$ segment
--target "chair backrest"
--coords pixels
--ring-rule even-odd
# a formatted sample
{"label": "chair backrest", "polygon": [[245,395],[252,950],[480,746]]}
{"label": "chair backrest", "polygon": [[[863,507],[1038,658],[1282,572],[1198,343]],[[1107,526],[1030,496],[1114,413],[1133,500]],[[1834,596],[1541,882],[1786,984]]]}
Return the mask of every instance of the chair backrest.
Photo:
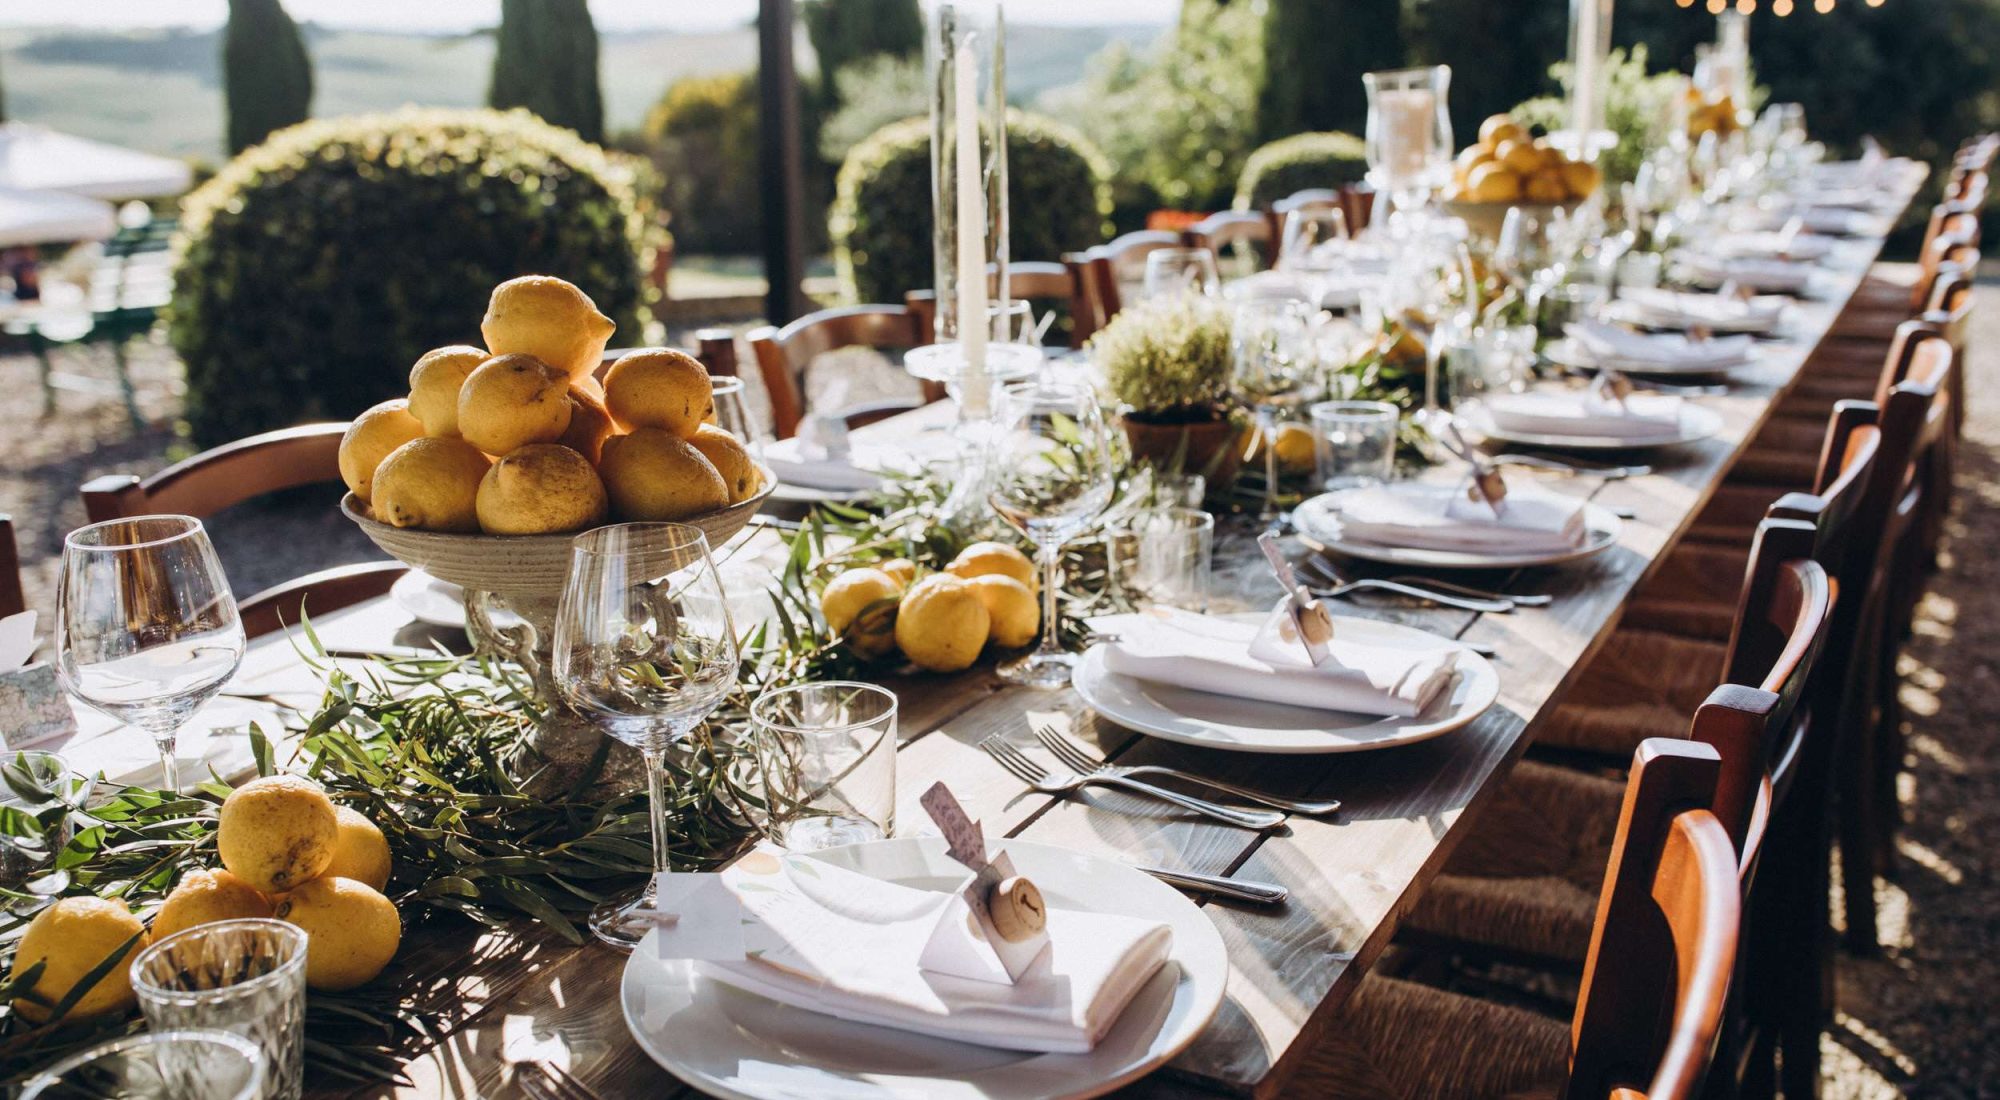
{"label": "chair backrest", "polygon": [[360,563],[321,571],[275,585],[238,602],[239,616],[247,637],[254,638],[297,624],[306,615],[317,616],[367,600],[389,594],[397,580],[410,572],[410,568],[399,562],[386,561]]}
{"label": "chair backrest", "polygon": [[1251,270],[1263,270],[1273,265],[1278,247],[1270,218],[1262,212],[1229,210],[1211,214],[1182,231],[1183,242],[1190,247],[1208,248],[1221,261],[1226,254],[1247,253],[1251,258]]}
{"label": "chair backrest", "polygon": [[1152,230],[1143,230],[1125,234],[1082,253],[1081,258],[1092,331],[1101,328],[1117,315],[1124,303],[1121,282],[1134,281],[1143,276],[1145,257],[1159,249],[1181,247],[1182,239],[1180,233]]}
{"label": "chair backrest", "polygon": [[254,435],[204,451],[145,478],[129,475],[108,475],[93,479],[80,490],[90,522],[170,512],[204,518],[251,498],[300,486],[339,481],[338,447],[349,425],[345,422],[311,424]]}
{"label": "chair backrest", "polygon": [[1714,794],[1720,762],[1713,747],[1695,742],[1651,738],[1636,750],[1602,889],[1572,1027],[1571,1072],[1562,1095],[1569,1100],[1595,1100],[1643,1085],[1648,1100],[1682,1100],[1695,1094],[1706,1071],[1722,1019],[1735,954],[1741,905],[1737,875],[1738,857],[1722,824],[1706,808]]}
{"label": "chair backrest", "polygon": [[[1079,272],[1080,264],[1039,261],[1009,262],[1008,297],[1038,303],[1061,302],[1072,318],[1070,347],[1080,347],[1090,332],[1080,320],[1089,310]],[[936,316],[936,295],[934,289],[911,290],[905,294],[905,306],[911,312],[917,335],[924,343],[934,339]],[[997,272],[989,265],[989,293],[997,293]]]}
{"label": "chair backrest", "polygon": [[0,618],[25,611],[25,602],[16,537],[11,516],[0,512]]}
{"label": "chair backrest", "polygon": [[919,333],[913,314],[906,306],[875,304],[828,309],[808,314],[781,328],[764,327],[748,335],[770,401],[774,434],[780,439],[794,436],[805,412],[804,371],[815,358],[828,352],[848,347],[905,350],[928,343],[928,335]]}
{"label": "chair backrest", "polygon": [[736,377],[740,372],[736,345],[735,332],[726,328],[709,328],[699,330],[693,334],[697,345],[697,357],[712,377]]}

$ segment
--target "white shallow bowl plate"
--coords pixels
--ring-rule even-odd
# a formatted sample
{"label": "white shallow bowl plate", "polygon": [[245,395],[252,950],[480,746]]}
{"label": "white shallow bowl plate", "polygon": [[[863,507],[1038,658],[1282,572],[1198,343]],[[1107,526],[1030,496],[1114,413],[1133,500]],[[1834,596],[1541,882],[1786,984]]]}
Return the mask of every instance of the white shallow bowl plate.
{"label": "white shallow bowl plate", "polygon": [[[1081,698],[1100,716],[1135,731],[1168,740],[1218,749],[1277,754],[1317,754],[1354,752],[1393,747],[1425,740],[1462,728],[1488,709],[1497,698],[1499,678],[1492,664],[1468,648],[1460,656],[1453,684],[1421,715],[1404,719],[1306,708],[1204,692],[1178,686],[1145,681],[1111,672],[1105,666],[1103,645],[1088,649],[1073,673],[1072,684]],[[1408,627],[1368,619],[1339,617],[1335,629],[1346,638],[1425,634]]]}
{"label": "white shallow bowl plate", "polygon": [[1354,558],[1406,566],[1454,569],[1470,568],[1491,569],[1523,568],[1560,564],[1593,556],[1615,544],[1623,526],[1616,514],[1591,502],[1583,503],[1586,532],[1585,542],[1576,548],[1540,553],[1485,554],[1393,546],[1343,538],[1335,504],[1342,493],[1328,493],[1303,501],[1292,515],[1297,531],[1330,551]]}
{"label": "white shallow bowl plate", "polygon": [[[688,961],[657,959],[646,938],[630,956],[620,988],[624,1018],[639,1047],[677,1078],[707,1094],[741,1100],[1073,1100],[1105,1094],[1156,1069],[1185,1048],[1211,1020],[1220,1005],[1228,972],[1227,954],[1213,923],[1181,893],[1122,863],[1047,845],[1009,839],[998,843],[1054,906],[1131,915],[1165,922],[1174,932],[1169,960],[1137,994],[1103,1041],[1088,1054],[1042,1054],[986,1048],[862,1024],[780,1004],[695,975]],[[888,881],[929,889],[952,889],[965,877],[937,837],[893,838],[813,853],[817,858]]]}
{"label": "white shallow bowl plate", "polygon": [[1703,364],[1684,365],[1664,364],[1649,360],[1601,359],[1584,350],[1566,337],[1551,342],[1544,348],[1544,354],[1550,361],[1573,369],[1593,372],[1607,366],[1622,373],[1638,376],[1668,377],[1687,376],[1706,378],[1720,377],[1736,370],[1757,365],[1760,356],[1759,349],[1753,345],[1743,360],[1718,366]]}
{"label": "white shallow bowl plate", "polygon": [[395,582],[390,594],[397,606],[417,620],[426,624],[463,629],[467,626],[463,602],[463,588],[442,580],[414,568]]}
{"label": "white shallow bowl plate", "polygon": [[773,489],[770,499],[779,502],[812,504],[819,503],[852,503],[866,500],[873,490],[834,490],[820,489],[780,482]]}
{"label": "white shallow bowl plate", "polygon": [[1636,439],[1627,439],[1597,435],[1551,435],[1506,431],[1493,424],[1483,410],[1474,410],[1465,417],[1466,424],[1478,435],[1489,440],[1552,449],[1575,450],[1642,450],[1683,444],[1709,438],[1721,430],[1723,420],[1714,410],[1694,405],[1683,405],[1679,422],[1680,434],[1673,437],[1655,436]]}

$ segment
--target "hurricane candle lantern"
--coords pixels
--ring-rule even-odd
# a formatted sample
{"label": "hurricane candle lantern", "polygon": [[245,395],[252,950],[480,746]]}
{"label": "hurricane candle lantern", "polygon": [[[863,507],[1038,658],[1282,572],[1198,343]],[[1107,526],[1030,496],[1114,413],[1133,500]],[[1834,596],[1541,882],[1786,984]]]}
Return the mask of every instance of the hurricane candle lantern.
{"label": "hurricane candle lantern", "polygon": [[1608,71],[1606,61],[1609,53],[1614,0],[1571,0],[1569,38],[1569,128],[1551,138],[1572,158],[1592,161],[1616,144],[1616,135],[1605,128],[1605,109]]}
{"label": "hurricane candle lantern", "polygon": [[1450,78],[1450,67],[1442,66],[1370,73],[1363,76],[1368,102],[1366,142],[1371,181],[1378,189],[1388,192],[1398,209],[1415,209],[1428,201],[1431,191],[1440,184],[1452,153],[1451,125],[1446,104]]}

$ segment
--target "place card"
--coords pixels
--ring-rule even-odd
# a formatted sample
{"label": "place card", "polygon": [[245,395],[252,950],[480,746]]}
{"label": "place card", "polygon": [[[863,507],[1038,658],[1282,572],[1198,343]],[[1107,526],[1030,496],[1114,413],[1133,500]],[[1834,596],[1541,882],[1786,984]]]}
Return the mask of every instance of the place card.
{"label": "place card", "polygon": [[943,909],[919,962],[921,969],[1000,984],[1015,984],[1049,945],[1046,903],[1033,883],[1019,874],[1005,851],[989,856],[980,826],[969,818],[945,785],[939,781],[919,799],[946,840],[948,854],[974,873]]}
{"label": "place card", "polygon": [[746,957],[745,925],[751,921],[738,898],[720,874],[662,872],[654,876],[658,913],[653,919],[656,957],[663,960],[736,961]]}
{"label": "place card", "polygon": [[75,714],[52,667],[44,662],[0,672],[0,744],[11,750],[30,748],[45,742],[66,738],[76,732]]}

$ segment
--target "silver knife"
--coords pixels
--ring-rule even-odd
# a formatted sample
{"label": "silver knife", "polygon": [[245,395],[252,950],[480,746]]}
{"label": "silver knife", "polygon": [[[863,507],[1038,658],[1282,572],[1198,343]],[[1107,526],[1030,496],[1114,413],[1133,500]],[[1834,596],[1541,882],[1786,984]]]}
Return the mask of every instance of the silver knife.
{"label": "silver knife", "polygon": [[1332,619],[1322,603],[1312,597],[1309,590],[1297,579],[1289,562],[1279,548],[1275,535],[1267,531],[1258,536],[1258,545],[1263,552],[1274,576],[1287,592],[1289,610],[1295,630],[1306,648],[1311,663],[1316,667],[1324,663],[1329,657],[1327,644],[1333,633]]}

